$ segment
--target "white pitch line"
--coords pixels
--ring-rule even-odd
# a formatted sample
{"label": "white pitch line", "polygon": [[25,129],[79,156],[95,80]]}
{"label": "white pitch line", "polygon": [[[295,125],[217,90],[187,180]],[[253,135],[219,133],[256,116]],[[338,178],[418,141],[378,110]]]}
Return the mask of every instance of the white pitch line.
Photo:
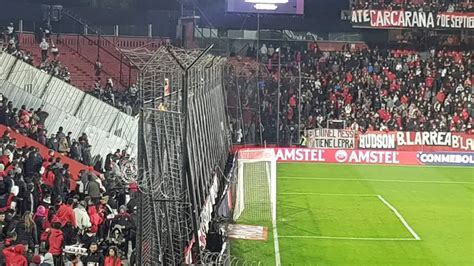
{"label": "white pitch line", "polygon": [[380,182],[384,182],[405,183],[422,183],[443,184],[473,184],[474,186],[474,182],[454,181],[441,181],[419,180],[396,180],[374,179],[367,179],[345,178],[313,178],[307,177],[309,178],[303,177],[278,177],[278,179],[282,179],[303,180],[313,180],[334,181],[359,181]]}
{"label": "white pitch line", "polygon": [[309,193],[301,192],[303,193],[295,192],[280,192],[282,193],[278,193],[278,195],[312,195],[331,196],[339,196],[358,197],[371,197],[378,196],[375,194],[348,194],[340,193],[342,194],[332,193],[315,193],[307,192]]}
{"label": "white pitch line", "polygon": [[388,207],[392,210],[402,223],[409,232],[411,233],[415,240],[421,240],[421,239],[418,235],[410,226],[396,208],[387,201],[380,195],[377,195],[378,198]]}
{"label": "white pitch line", "polygon": [[273,221],[273,230],[274,240],[275,258],[275,265],[277,266],[281,266],[280,254],[279,245],[279,239],[278,241],[279,236],[278,235],[276,221]]}
{"label": "white pitch line", "polygon": [[361,237],[342,237],[322,236],[278,236],[281,238],[291,238],[312,239],[319,239],[340,240],[354,240],[373,241],[415,241],[418,239],[410,238],[381,238]]}

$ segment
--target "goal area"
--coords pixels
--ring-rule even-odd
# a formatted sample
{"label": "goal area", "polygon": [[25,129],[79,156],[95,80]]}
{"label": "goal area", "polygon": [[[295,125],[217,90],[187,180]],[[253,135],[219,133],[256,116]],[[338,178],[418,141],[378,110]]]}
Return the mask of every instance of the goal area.
{"label": "goal area", "polygon": [[262,149],[260,150],[240,150],[237,155],[237,174],[236,199],[233,216],[234,221],[242,220],[247,223],[259,223],[272,222],[276,221],[276,160],[273,150],[269,149]]}
{"label": "goal area", "polygon": [[272,229],[275,259],[275,265],[280,265],[279,243],[278,239],[277,224],[276,201],[277,181],[276,174],[277,166],[275,154],[273,149],[242,149],[237,154],[237,168],[236,179],[235,202],[233,216],[233,220],[237,223],[251,225],[267,226]]}

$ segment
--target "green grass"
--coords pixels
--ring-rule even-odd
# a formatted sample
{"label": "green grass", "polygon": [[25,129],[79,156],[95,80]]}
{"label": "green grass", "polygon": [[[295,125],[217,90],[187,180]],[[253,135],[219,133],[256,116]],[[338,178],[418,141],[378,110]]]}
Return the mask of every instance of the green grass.
{"label": "green grass", "polygon": [[[318,164],[278,164],[277,222],[281,261],[282,265],[474,265],[474,168],[438,167],[406,167]],[[233,240],[231,244],[232,254],[247,261],[259,261],[264,265],[275,265],[273,236],[270,232],[268,241]],[[356,239],[349,240],[331,239],[287,238],[283,236],[318,236],[364,238],[414,238],[397,217],[376,195],[381,195],[403,215],[407,222],[420,237],[421,241],[409,241],[381,240],[372,241]],[[238,223],[256,224],[271,227],[269,220],[247,219],[249,215],[244,212]]]}

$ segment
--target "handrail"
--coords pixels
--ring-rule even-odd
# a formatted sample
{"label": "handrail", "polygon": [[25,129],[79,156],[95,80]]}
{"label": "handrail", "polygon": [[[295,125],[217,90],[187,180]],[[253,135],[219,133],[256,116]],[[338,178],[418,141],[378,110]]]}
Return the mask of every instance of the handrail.
{"label": "handrail", "polygon": [[[120,67],[121,70],[119,74],[119,78],[118,82],[125,87],[129,86],[131,83],[131,73],[132,69],[135,69],[133,65],[129,62],[127,57],[122,54],[115,44],[107,39],[102,37],[99,30],[92,27],[85,21],[78,16],[72,11],[67,9],[63,9],[63,14],[64,14],[73,20],[84,26],[89,30],[97,34],[97,39],[99,40],[94,40],[88,37],[84,33],[78,34],[83,38],[96,45],[100,51],[104,51],[110,56],[118,62],[120,66],[124,65],[128,68],[129,72],[128,83],[130,84],[124,84],[123,80],[122,67]],[[111,50],[105,48],[101,45],[101,41],[102,42],[113,48],[116,53],[115,55]],[[104,73],[111,74],[106,72]]]}
{"label": "handrail", "polygon": [[[121,62],[122,62],[120,58],[117,57],[117,55],[115,55],[109,50],[104,48],[94,40],[90,38],[83,34],[80,34],[80,36],[92,42],[96,45],[98,45],[101,50],[103,50],[110,55],[115,59]],[[129,67],[133,67],[134,66],[127,61],[122,61]],[[99,39],[107,40],[110,44],[111,42],[104,38],[99,35]],[[118,51],[117,47],[114,44],[113,47],[114,48]],[[122,57],[123,55],[119,52]]]}
{"label": "handrail", "polygon": [[[58,37],[56,34],[56,43],[60,43],[60,44],[65,46],[74,51],[76,51],[79,56],[86,61],[91,64],[92,68],[95,64],[96,63],[92,61],[87,57],[85,56],[80,53],[78,47],[79,43],[78,43],[76,48],[74,48],[68,45],[67,42],[62,41],[62,40],[59,35]],[[106,75],[111,76],[111,75],[108,71],[102,70]],[[78,35],[78,37],[81,36],[83,35]]]}

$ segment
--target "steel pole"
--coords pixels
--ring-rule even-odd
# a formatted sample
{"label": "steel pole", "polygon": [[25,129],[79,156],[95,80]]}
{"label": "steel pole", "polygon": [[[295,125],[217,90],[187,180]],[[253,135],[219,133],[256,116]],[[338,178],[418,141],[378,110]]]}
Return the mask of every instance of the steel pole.
{"label": "steel pole", "polygon": [[277,146],[281,145],[280,144],[280,101],[280,96],[281,78],[281,48],[278,48],[278,76],[277,95],[277,138]]}
{"label": "steel pole", "polygon": [[297,138],[298,143],[300,143],[301,135],[301,104],[302,100],[301,96],[302,83],[301,64],[301,62],[298,63],[299,77],[298,96],[298,135],[298,140]]}

